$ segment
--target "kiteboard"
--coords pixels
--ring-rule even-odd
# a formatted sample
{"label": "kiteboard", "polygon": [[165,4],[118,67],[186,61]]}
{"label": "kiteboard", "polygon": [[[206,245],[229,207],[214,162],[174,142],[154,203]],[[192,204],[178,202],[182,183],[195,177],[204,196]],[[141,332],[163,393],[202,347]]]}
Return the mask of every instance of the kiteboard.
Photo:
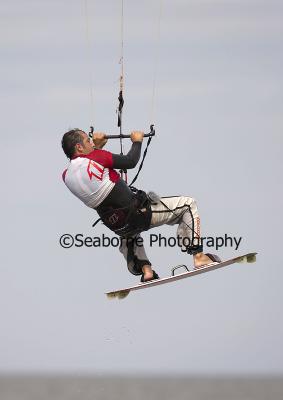
{"label": "kiteboard", "polygon": [[[249,253],[218,263],[214,262],[206,265],[197,269],[189,270],[186,265],[178,265],[172,268],[172,275],[168,277],[137,284],[137,285],[105,293],[109,299],[117,298],[122,299],[126,297],[131,291],[133,291],[150,288],[151,287],[161,285],[179,280],[190,277],[198,275],[230,265],[237,263],[242,263],[246,262],[251,263],[256,261],[256,257],[257,253]],[[185,272],[181,273],[175,274],[176,270],[181,268],[185,268]]]}

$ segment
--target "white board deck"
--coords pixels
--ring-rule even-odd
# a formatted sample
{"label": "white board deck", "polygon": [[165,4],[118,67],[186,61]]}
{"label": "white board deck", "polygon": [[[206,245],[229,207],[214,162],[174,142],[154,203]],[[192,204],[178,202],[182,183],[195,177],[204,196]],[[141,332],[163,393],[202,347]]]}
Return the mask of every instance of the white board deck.
{"label": "white board deck", "polygon": [[215,263],[212,265],[204,266],[198,269],[196,269],[160,279],[138,284],[133,286],[108,292],[105,293],[109,299],[114,298],[123,299],[132,291],[144,289],[172,282],[186,278],[194,276],[214,270],[236,263],[246,262],[250,263],[256,261],[256,257],[257,253],[249,253],[244,255],[243,255],[224,261],[220,263]]}

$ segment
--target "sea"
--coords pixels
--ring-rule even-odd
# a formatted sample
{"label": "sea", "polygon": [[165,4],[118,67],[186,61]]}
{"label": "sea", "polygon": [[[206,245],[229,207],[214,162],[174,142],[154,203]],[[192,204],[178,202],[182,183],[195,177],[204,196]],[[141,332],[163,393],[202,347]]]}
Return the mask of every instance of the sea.
{"label": "sea", "polygon": [[133,376],[95,376],[87,375],[83,376],[53,375],[27,376],[1,375],[0,380],[0,400],[283,400],[283,376],[269,377],[264,376],[250,377],[234,377],[180,376],[137,377]]}

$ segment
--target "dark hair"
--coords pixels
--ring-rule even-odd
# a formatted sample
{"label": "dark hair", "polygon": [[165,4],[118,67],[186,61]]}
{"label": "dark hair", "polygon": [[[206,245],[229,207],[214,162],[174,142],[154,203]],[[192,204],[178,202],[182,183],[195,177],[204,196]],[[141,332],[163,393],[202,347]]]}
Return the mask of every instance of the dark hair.
{"label": "dark hair", "polygon": [[79,129],[76,128],[69,131],[64,134],[61,142],[63,150],[66,156],[70,159],[72,158],[75,152],[75,145],[79,143],[79,144],[83,144],[83,137],[82,135],[83,131]]}

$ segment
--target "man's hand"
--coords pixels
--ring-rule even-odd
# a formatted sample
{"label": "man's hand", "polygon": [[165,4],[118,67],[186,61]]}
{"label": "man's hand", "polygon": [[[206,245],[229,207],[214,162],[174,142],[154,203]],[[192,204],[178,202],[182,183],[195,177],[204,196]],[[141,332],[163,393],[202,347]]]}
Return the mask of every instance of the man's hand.
{"label": "man's hand", "polygon": [[132,131],[131,134],[131,138],[132,142],[142,142],[143,140],[144,132],[138,131]]}
{"label": "man's hand", "polygon": [[92,138],[95,148],[100,149],[102,149],[107,142],[108,140],[105,136],[105,134],[101,132],[94,132]]}

